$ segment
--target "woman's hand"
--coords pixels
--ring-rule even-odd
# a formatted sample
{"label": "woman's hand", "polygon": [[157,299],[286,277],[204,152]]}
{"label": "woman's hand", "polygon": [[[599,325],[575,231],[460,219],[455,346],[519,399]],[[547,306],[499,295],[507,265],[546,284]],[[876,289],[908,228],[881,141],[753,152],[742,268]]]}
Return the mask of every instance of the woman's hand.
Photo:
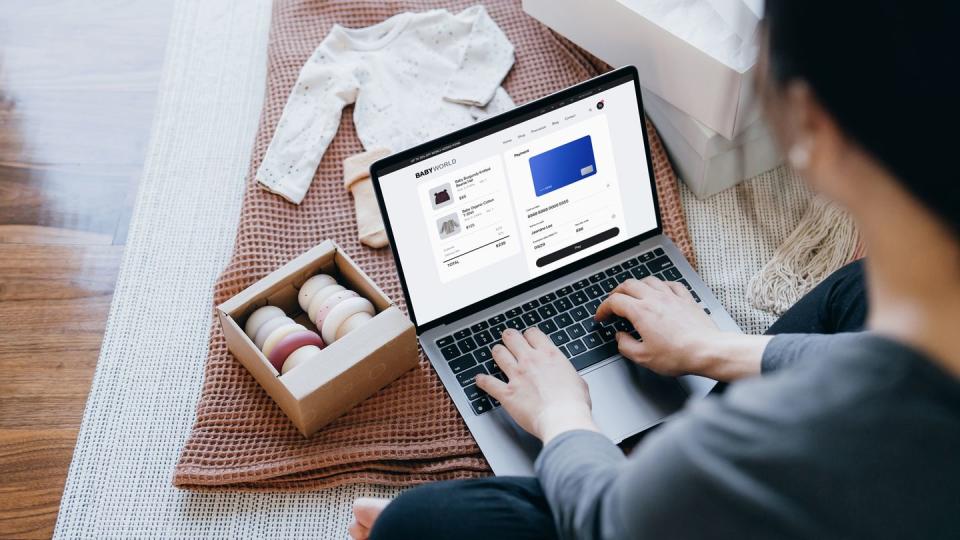
{"label": "woman's hand", "polygon": [[682,284],[649,277],[640,280],[631,279],[620,284],[598,308],[596,316],[597,320],[607,320],[617,315],[628,320],[641,336],[642,342],[623,332],[617,334],[618,349],[625,357],[660,374],[674,376],[692,373],[711,376],[716,363],[713,354],[726,337]]}
{"label": "woman's hand", "polygon": [[759,374],[763,351],[773,336],[753,336],[721,331],[683,285],[648,277],[641,280],[628,280],[619,285],[599,307],[596,316],[599,321],[618,316],[627,319],[643,339],[639,341],[623,331],[617,334],[618,347],[622,355],[638,364],[663,375],[674,376],[686,374],[696,374],[722,381],[730,381]]}
{"label": "woman's hand", "polygon": [[507,377],[509,382],[504,382],[492,376],[480,375],[476,377],[477,385],[498,401],[522,428],[538,438],[545,444],[560,433],[576,429],[598,430],[592,419],[590,398],[587,384],[577,373],[570,362],[543,332],[536,328],[530,328],[523,334],[514,329],[506,329],[503,334],[503,345],[496,345],[492,350],[494,360]]}

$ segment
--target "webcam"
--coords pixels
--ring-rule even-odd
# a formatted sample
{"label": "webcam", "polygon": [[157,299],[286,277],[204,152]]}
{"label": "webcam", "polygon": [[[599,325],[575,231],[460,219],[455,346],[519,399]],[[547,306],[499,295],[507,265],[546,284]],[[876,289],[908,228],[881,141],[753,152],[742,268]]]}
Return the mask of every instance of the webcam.
{"label": "webcam", "polygon": [[605,101],[601,100],[596,104],[596,108],[601,111],[604,107],[604,102]]}

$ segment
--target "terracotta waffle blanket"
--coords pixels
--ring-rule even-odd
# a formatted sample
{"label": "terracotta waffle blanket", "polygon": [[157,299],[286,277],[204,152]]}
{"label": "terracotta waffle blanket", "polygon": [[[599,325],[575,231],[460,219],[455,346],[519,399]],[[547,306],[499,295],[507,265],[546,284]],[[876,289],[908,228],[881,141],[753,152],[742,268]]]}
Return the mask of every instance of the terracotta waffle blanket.
{"label": "terracotta waffle blanket", "polygon": [[[204,382],[194,427],[183,449],[173,478],[176,486],[194,489],[313,489],[349,483],[404,485],[444,479],[475,477],[489,474],[488,466],[428,362],[422,357],[417,367],[310,438],[304,438],[227,349],[222,332],[214,318]],[[344,0],[322,1],[285,1],[275,3],[270,39],[267,89],[258,133],[252,155],[233,258],[215,285],[214,301],[217,305],[324,239],[334,239],[402,309],[406,309],[390,249],[373,250],[358,244],[352,198],[342,187],[342,159],[363,150],[352,127],[352,110],[345,111],[339,132],[326,153],[303,205],[295,206],[257,186],[254,176],[300,68],[335,22],[350,27],[365,27],[403,11],[419,11],[442,7],[458,12],[474,1],[436,2],[412,0],[393,2]],[[528,101],[601,73],[608,68],[523,13],[518,0],[487,3],[488,10],[516,47],[516,63],[503,85],[518,104]],[[674,175],[657,136],[651,129],[652,153],[666,231],[692,260],[693,256]]]}

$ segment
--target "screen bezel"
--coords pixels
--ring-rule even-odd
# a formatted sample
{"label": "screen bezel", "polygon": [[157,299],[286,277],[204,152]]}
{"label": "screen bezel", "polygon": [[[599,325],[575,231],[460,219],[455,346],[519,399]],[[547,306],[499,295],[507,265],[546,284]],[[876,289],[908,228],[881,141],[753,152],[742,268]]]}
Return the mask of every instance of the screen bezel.
{"label": "screen bezel", "polygon": [[[408,309],[408,313],[419,335],[433,328],[447,324],[511,298],[522,294],[539,286],[627,249],[662,233],[662,225],[659,202],[643,108],[638,73],[634,66],[626,66],[601,75],[448,134],[384,158],[371,165],[370,170],[374,190],[397,268],[399,278]],[[381,176],[450,150],[462,139],[474,136],[485,131],[496,132],[516,124],[520,117],[530,116],[535,117],[538,110],[606,85],[610,82],[629,78],[633,81],[641,123],[644,127],[642,136],[656,221],[655,228],[632,237],[584,258],[569,263],[542,275],[530,279],[485,299],[475,302],[435,319],[421,324],[417,320],[415,307],[409,292],[380,184]]]}

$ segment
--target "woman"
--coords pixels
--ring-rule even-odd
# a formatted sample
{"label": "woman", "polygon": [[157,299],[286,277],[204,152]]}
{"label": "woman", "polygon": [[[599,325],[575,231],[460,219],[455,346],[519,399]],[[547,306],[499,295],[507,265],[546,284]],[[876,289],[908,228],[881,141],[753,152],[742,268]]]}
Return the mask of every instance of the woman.
{"label": "woman", "polygon": [[870,255],[864,266],[848,266],[815,289],[770,329],[779,336],[734,336],[718,331],[681,287],[651,279],[625,282],[600,306],[597,317],[625,316],[645,339],[640,342],[623,333],[617,338],[621,353],[639,364],[664,374],[696,373],[734,383],[723,394],[700,401],[642,440],[628,459],[594,426],[586,384],[539,330],[508,331],[493,355],[510,382],[478,376],[478,384],[500,402],[520,425],[544,442],[534,478],[495,478],[433,484],[408,491],[394,501],[357,500],[354,538],[593,538],[814,537],[960,537],[960,247],[960,198],[949,138],[938,135],[936,127],[957,125],[956,92],[947,81],[957,57],[951,33],[959,21],[954,5],[884,1],[767,0],[760,84],[768,119],[792,164],[813,188],[845,206],[858,222]]}

